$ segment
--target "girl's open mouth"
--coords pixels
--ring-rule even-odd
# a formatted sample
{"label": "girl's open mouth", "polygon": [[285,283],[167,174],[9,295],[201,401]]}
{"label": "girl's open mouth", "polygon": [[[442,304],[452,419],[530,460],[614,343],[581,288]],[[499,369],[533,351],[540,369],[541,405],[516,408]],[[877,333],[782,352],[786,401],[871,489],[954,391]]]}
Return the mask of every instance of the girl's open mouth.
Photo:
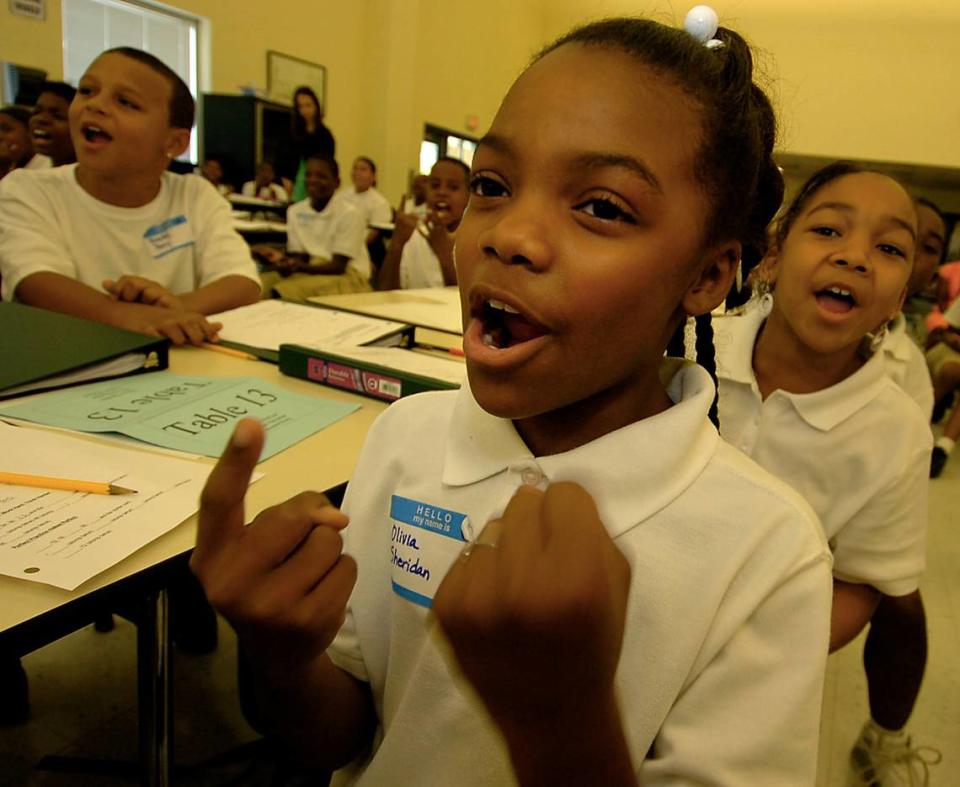
{"label": "girl's open mouth", "polygon": [[513,307],[499,300],[489,299],[484,303],[479,318],[481,325],[481,340],[484,346],[496,349],[506,349],[529,341],[545,334],[546,330],[531,321]]}
{"label": "girl's open mouth", "polygon": [[823,310],[835,314],[845,314],[850,312],[857,304],[856,298],[851,290],[838,286],[832,286],[818,291],[814,294],[817,303]]}

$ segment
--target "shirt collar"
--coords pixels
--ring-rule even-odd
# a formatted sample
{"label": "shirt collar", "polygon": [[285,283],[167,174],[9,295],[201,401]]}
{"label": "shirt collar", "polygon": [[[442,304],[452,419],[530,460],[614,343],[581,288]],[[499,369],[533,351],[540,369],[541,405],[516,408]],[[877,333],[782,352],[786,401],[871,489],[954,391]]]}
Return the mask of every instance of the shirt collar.
{"label": "shirt collar", "polygon": [[[836,384],[812,393],[799,394],[778,390],[770,395],[783,397],[791,403],[799,415],[811,426],[822,431],[829,431],[861,409],[877,396],[886,379],[883,352],[877,352],[853,374]],[[766,317],[757,309],[752,309],[741,314],[725,318],[716,332],[723,336],[718,340],[727,346],[722,354],[718,352],[717,372],[719,377],[750,386],[760,396],[753,368],[753,350],[757,335]]]}
{"label": "shirt collar", "polygon": [[490,416],[477,403],[466,384],[461,388],[455,407],[444,460],[443,483],[454,486],[467,485],[489,478],[520,462],[535,462],[549,483],[570,480],[581,484],[593,495],[608,531],[615,537],[670,503],[695,481],[714,454],[720,438],[707,416],[716,391],[707,372],[696,364],[668,359],[660,377],[668,376],[667,393],[675,405],[664,412],[622,428],[568,452],[536,458],[525,445],[510,420]]}

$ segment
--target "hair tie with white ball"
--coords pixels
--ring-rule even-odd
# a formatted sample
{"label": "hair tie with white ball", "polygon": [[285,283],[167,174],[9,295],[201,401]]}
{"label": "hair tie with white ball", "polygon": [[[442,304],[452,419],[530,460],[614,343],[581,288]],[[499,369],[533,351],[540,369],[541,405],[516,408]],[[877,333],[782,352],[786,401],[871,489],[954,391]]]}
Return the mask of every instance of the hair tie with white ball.
{"label": "hair tie with white ball", "polygon": [[714,9],[706,5],[698,5],[690,9],[685,18],[684,23],[685,31],[710,49],[723,47],[724,43],[720,40],[715,38],[719,25],[718,15]]}

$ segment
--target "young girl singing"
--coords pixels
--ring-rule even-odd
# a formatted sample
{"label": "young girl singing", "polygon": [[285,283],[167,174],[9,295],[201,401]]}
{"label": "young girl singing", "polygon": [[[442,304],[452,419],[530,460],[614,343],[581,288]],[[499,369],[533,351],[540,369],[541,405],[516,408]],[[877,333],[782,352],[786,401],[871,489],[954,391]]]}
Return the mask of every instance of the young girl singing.
{"label": "young girl singing", "polygon": [[250,656],[274,734],[306,763],[331,769],[353,763],[336,778],[366,785],[636,784],[809,785],[814,780],[819,707],[828,631],[829,555],[815,518],[800,497],[722,441],[707,418],[715,391],[703,367],[663,359],[668,340],[687,315],[706,314],[722,301],[732,282],[743,239],[755,239],[777,208],[783,184],[771,157],[775,123],[768,100],[752,82],[750,53],[740,36],[721,28],[711,48],[686,33],[645,20],[617,19],[578,28],[544,51],[512,86],[473,160],[470,203],[455,238],[469,381],[461,390],[411,397],[391,406],[371,430],[340,514],[315,495],[301,495],[244,525],[243,490],[262,444],[262,429],[244,421],[207,485],[194,565],[213,603],[234,623]]}
{"label": "young girl singing", "polygon": [[[742,315],[726,318],[717,330],[721,434],[763,466],[801,492],[820,517],[834,556],[834,588],[830,646],[833,651],[853,639],[872,616],[880,596],[907,597],[916,593],[925,558],[927,475],[932,440],[926,413],[888,376],[881,348],[887,325],[902,307],[917,242],[917,218],[912,200],[898,183],[888,177],[840,162],[820,170],[806,183],[780,221],[773,246],[760,266],[764,289],[771,291]],[[876,767],[882,758],[894,765],[890,750],[894,743],[903,768],[913,759],[906,737],[869,722],[854,756],[858,785],[884,782]],[[874,646],[871,657],[875,672],[884,670]]]}

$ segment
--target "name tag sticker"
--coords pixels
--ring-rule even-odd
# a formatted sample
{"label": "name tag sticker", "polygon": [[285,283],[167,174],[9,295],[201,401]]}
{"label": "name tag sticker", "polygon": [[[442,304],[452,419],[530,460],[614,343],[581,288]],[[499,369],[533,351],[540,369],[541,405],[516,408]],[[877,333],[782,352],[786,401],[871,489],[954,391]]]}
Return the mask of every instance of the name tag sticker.
{"label": "name tag sticker", "polygon": [[402,598],[427,608],[431,607],[436,590],[453,561],[457,558],[466,542],[473,536],[468,515],[393,494],[390,506],[392,583],[393,591]]}
{"label": "name tag sticker", "polygon": [[159,259],[174,251],[194,244],[192,230],[186,216],[181,214],[149,228],[144,234],[144,238],[149,248],[153,259]]}

